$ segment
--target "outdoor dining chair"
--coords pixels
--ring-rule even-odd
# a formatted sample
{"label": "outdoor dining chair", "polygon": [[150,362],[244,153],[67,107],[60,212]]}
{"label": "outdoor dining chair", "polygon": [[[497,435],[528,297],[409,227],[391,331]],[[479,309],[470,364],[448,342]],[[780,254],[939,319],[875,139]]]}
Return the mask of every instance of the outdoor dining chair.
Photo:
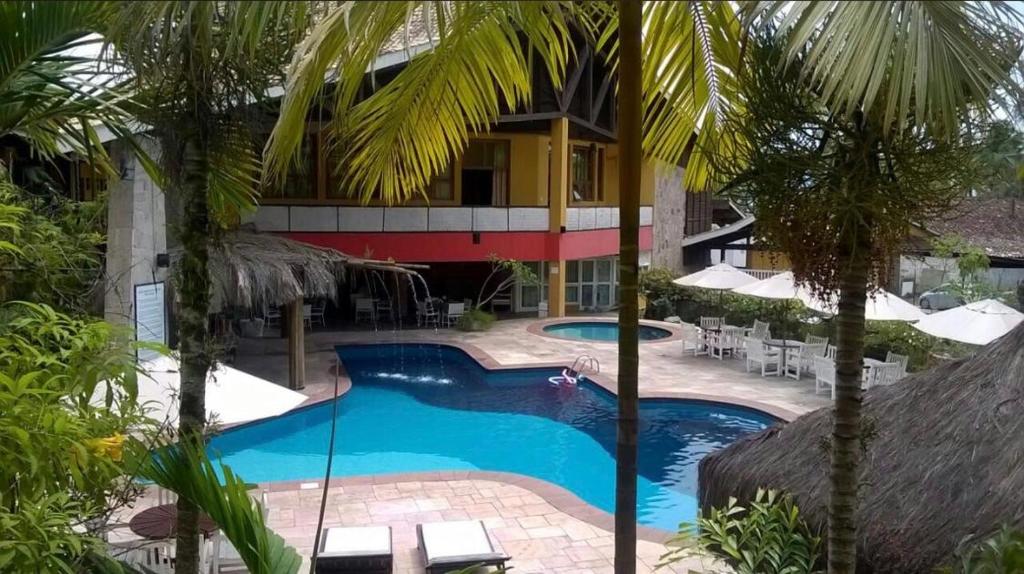
{"label": "outdoor dining chair", "polygon": [[439,326],[440,318],[440,314],[431,301],[427,300],[417,300],[416,305],[417,309],[416,314],[417,326],[429,326],[433,325],[435,327]]}
{"label": "outdoor dining chair", "polygon": [[719,329],[724,322],[723,318],[719,317],[700,317],[699,321],[699,325],[702,329],[706,330],[711,329]]}
{"label": "outdoor dining chair", "polygon": [[720,360],[724,360],[725,356],[732,353],[732,349],[727,335],[722,332],[714,331],[710,331],[706,333],[705,340],[709,355]]}
{"label": "outdoor dining chair", "polygon": [[826,345],[827,347],[829,341],[828,337],[817,336],[813,335],[806,335],[805,343],[812,345]]}
{"label": "outdoor dining chair", "polygon": [[792,350],[788,351],[785,362],[784,375],[789,378],[799,380],[802,373],[810,370],[814,364],[813,357],[825,355],[827,344],[803,344]]}
{"label": "outdoor dining chair", "polygon": [[760,364],[762,378],[770,375],[777,376],[780,372],[781,353],[777,350],[769,349],[764,345],[764,340],[747,337],[743,340],[746,351],[746,372],[750,372],[752,363]]}
{"label": "outdoor dining chair", "polygon": [[458,303],[448,303],[445,318],[446,325],[450,327],[458,323],[458,322],[465,313],[465,303],[460,302]]}
{"label": "outdoor dining chair", "polygon": [[376,322],[377,315],[374,300],[369,298],[357,298],[355,301],[355,322],[359,322],[362,317],[368,318],[372,322]]}
{"label": "outdoor dining chair", "polygon": [[815,392],[818,393],[826,387],[830,387],[832,400],[835,400],[835,365],[834,361],[824,356],[814,356],[813,360],[815,376]]}
{"label": "outdoor dining chair", "polygon": [[900,368],[900,379],[907,374],[909,361],[909,356],[897,354],[889,351],[884,362],[898,364]]}

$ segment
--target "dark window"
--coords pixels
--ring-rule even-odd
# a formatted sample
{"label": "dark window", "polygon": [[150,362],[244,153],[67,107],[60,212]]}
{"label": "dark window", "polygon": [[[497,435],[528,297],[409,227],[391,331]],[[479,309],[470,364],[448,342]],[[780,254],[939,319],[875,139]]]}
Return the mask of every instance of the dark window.
{"label": "dark window", "polygon": [[587,146],[573,145],[571,149],[570,166],[570,184],[569,189],[571,202],[591,202],[601,200],[603,196],[600,183],[603,172],[603,160],[596,145]]}
{"label": "dark window", "polygon": [[509,156],[510,142],[506,140],[470,140],[462,159],[461,178],[462,204],[470,206],[506,206],[509,201]]}

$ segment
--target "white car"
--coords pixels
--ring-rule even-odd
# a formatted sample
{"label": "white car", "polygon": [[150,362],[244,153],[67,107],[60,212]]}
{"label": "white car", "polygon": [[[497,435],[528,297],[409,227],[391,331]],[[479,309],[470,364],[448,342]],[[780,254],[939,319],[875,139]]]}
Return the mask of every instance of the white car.
{"label": "white car", "polygon": [[940,288],[931,290],[927,291],[920,296],[918,302],[918,306],[924,310],[939,311],[953,308],[966,304],[963,298],[945,291]]}

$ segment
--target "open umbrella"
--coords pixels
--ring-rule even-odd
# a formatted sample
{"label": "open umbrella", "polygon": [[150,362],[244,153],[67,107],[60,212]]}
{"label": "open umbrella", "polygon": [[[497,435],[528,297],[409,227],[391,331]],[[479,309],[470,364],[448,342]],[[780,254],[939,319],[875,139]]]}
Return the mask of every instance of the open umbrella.
{"label": "open umbrella", "polygon": [[757,282],[756,278],[728,264],[720,263],[697,272],[677,278],[672,282],[678,285],[719,291],[719,305],[722,306],[722,298],[726,290],[731,290],[737,287]]}
{"label": "open umbrella", "polygon": [[[206,405],[207,417],[222,424],[235,424],[279,415],[289,411],[306,401],[306,396],[277,384],[222,364],[217,363],[208,376],[206,388]],[[138,402],[146,411],[146,416],[159,421],[167,421],[177,426],[178,398],[180,391],[180,366],[176,358],[161,357],[139,365],[147,372],[138,376]],[[93,402],[102,402],[106,392],[105,385],[99,384]]]}
{"label": "open umbrella", "polygon": [[985,345],[1003,336],[1024,320],[1024,314],[996,300],[987,299],[928,315],[913,325],[916,328],[928,334],[938,337],[976,345]]}
{"label": "open umbrella", "polygon": [[756,278],[730,265],[722,263],[709,267],[697,272],[677,278],[672,283],[682,286],[693,287],[716,290],[731,290],[746,285],[757,282]]}
{"label": "open umbrella", "polygon": [[814,299],[809,290],[796,284],[792,272],[783,272],[763,280],[748,284],[732,289],[735,293],[768,299],[783,300],[798,300],[808,305]]}
{"label": "open umbrella", "polygon": [[[917,321],[925,317],[924,313],[914,305],[905,301],[896,295],[881,289],[874,289],[869,291],[865,307],[866,320],[875,321],[904,321],[908,322]],[[827,300],[815,298],[807,303],[808,307],[818,312],[834,315],[838,312],[838,297]]]}

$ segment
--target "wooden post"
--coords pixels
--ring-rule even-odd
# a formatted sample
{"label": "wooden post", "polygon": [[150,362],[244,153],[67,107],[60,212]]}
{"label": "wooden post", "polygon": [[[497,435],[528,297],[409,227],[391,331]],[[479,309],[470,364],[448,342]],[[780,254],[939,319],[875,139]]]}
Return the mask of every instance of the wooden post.
{"label": "wooden post", "polygon": [[304,318],[303,309],[304,301],[301,296],[288,305],[287,314],[289,366],[289,389],[300,390],[304,388],[305,377],[304,350]]}

